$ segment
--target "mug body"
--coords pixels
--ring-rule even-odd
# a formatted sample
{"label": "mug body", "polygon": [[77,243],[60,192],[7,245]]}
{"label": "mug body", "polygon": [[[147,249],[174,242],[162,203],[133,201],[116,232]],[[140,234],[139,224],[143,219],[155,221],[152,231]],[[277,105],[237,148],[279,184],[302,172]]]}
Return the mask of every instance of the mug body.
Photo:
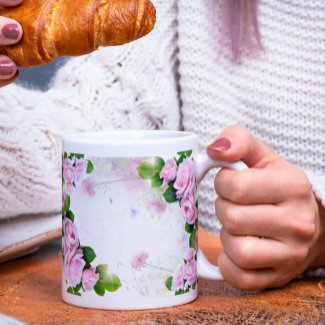
{"label": "mug body", "polygon": [[195,166],[197,155],[197,136],[191,133],[178,131],[113,131],[105,133],[88,133],[66,136],[63,141],[62,168],[62,295],[64,302],[82,307],[117,310],[159,308],[187,303],[197,298],[198,292],[197,270],[198,228],[198,215],[197,186],[195,174]]}

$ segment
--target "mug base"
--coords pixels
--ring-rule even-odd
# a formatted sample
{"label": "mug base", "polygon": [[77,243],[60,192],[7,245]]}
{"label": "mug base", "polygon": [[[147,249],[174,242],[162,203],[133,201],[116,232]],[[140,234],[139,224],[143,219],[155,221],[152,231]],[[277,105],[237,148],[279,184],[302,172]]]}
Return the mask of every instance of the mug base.
{"label": "mug base", "polygon": [[107,299],[104,297],[82,297],[76,296],[63,292],[62,297],[63,301],[68,304],[80,307],[93,309],[114,310],[141,310],[154,309],[165,308],[189,303],[195,300],[198,296],[198,291],[197,289],[185,294],[169,297],[161,297],[157,298],[151,297],[146,298],[142,297],[112,297],[112,296]]}

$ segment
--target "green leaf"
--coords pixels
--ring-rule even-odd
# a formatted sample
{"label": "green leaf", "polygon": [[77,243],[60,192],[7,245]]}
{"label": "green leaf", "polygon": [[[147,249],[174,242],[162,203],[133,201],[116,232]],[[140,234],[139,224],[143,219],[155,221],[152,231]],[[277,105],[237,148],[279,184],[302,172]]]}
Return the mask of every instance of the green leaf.
{"label": "green leaf", "polygon": [[105,294],[105,289],[103,285],[100,281],[101,280],[98,280],[94,287],[94,291],[95,291],[97,295],[102,296],[106,295]]}
{"label": "green leaf", "polygon": [[101,264],[97,265],[96,269],[96,273],[100,274],[99,275],[100,280],[101,279],[107,274],[108,270],[108,265],[106,264]]}
{"label": "green leaf", "polygon": [[185,156],[190,157],[192,153],[192,150],[188,150],[186,151],[181,151],[176,153],[179,155],[187,155]]}
{"label": "green leaf", "polygon": [[196,286],[196,282],[192,285],[192,289],[195,290]]}
{"label": "green leaf", "polygon": [[84,255],[84,257],[83,257],[86,263],[86,264],[90,264],[96,257],[96,255],[94,251],[91,247],[83,246],[85,247],[81,247]]}
{"label": "green leaf", "polygon": [[103,285],[106,290],[110,292],[114,292],[118,290],[122,285],[118,276],[114,274],[107,274],[102,278],[104,279],[99,280]]}
{"label": "green leaf", "polygon": [[82,282],[80,282],[80,283],[76,285],[77,286],[73,288],[74,293],[75,292],[77,292],[81,289],[82,285]]}
{"label": "green leaf", "polygon": [[78,296],[80,296],[82,295],[78,292],[74,292],[72,288],[70,286],[67,290],[68,293]]}
{"label": "green leaf", "polygon": [[90,160],[86,160],[88,161],[87,169],[86,173],[89,174],[94,170],[94,166],[92,162]]}
{"label": "green leaf", "polygon": [[62,237],[64,237],[64,232],[62,227]]}
{"label": "green leaf", "polygon": [[198,217],[195,222],[195,227],[197,231],[198,229]]}
{"label": "green leaf", "polygon": [[67,152],[64,152],[63,157],[63,158],[67,158],[68,154],[67,156]]}
{"label": "green leaf", "polygon": [[182,163],[185,158],[186,160],[186,156],[183,152],[177,161],[177,166],[178,166]]}
{"label": "green leaf", "polygon": [[189,225],[187,222],[185,225],[185,230],[187,233],[191,233],[193,229],[194,225]]}
{"label": "green leaf", "polygon": [[78,159],[84,159],[84,154],[70,153],[70,154],[69,158],[72,159],[74,157]]}
{"label": "green leaf", "polygon": [[163,196],[167,202],[172,203],[177,201],[176,192],[173,186],[175,184],[171,183],[168,187],[163,194]]}
{"label": "green leaf", "polygon": [[184,294],[184,290],[182,289],[177,290],[179,291],[175,291],[175,296],[182,294]]}
{"label": "green leaf", "polygon": [[196,234],[196,230],[194,227],[190,235],[189,242],[189,247],[191,248],[195,248],[195,242]]}
{"label": "green leaf", "polygon": [[73,223],[74,221],[74,217],[75,217],[72,211],[70,210],[68,210],[66,214],[67,219],[68,217]]}
{"label": "green leaf", "polygon": [[198,200],[197,198],[195,205],[198,210]]}
{"label": "green leaf", "polygon": [[165,161],[160,157],[156,156],[158,157],[155,157],[154,167],[156,171],[156,172],[160,172],[164,166],[165,165]]}
{"label": "green leaf", "polygon": [[69,210],[70,206],[70,197],[71,196],[67,195],[65,197],[64,203],[63,210],[65,213]]}
{"label": "green leaf", "polygon": [[146,179],[151,179],[155,174],[155,169],[153,165],[151,163],[147,162],[143,162],[137,169],[141,178]]}
{"label": "green leaf", "polygon": [[159,188],[163,183],[163,179],[161,179],[159,173],[158,173],[154,175],[151,180],[151,188]]}
{"label": "green leaf", "polygon": [[170,291],[172,291],[171,285],[172,286],[173,277],[171,275],[165,282],[166,288]]}

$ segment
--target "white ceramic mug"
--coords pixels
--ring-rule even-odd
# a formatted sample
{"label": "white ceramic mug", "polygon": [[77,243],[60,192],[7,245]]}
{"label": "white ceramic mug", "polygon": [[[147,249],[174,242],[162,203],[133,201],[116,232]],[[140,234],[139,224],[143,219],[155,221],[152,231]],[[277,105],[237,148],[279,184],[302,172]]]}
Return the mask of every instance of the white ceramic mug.
{"label": "white ceramic mug", "polygon": [[82,307],[118,310],[159,308],[183,304],[193,301],[198,295],[198,276],[213,279],[222,279],[218,268],[210,264],[198,249],[198,211],[197,186],[209,169],[215,167],[223,167],[239,170],[247,167],[241,162],[230,163],[212,160],[206,156],[197,158],[198,145],[197,136],[193,133],[177,131],[113,131],[105,133],[86,133],[67,136],[63,139],[62,191],[62,256],[63,260],[62,277],[62,297],[65,302]]}

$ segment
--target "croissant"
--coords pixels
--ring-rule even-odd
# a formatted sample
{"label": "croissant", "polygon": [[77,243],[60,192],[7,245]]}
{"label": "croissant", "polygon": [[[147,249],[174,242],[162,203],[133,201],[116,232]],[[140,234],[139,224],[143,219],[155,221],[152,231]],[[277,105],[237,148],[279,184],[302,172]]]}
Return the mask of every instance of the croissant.
{"label": "croissant", "polygon": [[0,46],[0,53],[9,56],[19,67],[29,67],[44,64],[52,61],[55,57],[84,55],[94,51],[101,46],[121,45],[137,39],[149,33],[154,27],[156,16],[155,8],[149,0],[24,0],[22,4],[18,6],[4,9],[1,14],[6,17],[12,18],[21,24],[24,33],[22,39],[14,45]]}

